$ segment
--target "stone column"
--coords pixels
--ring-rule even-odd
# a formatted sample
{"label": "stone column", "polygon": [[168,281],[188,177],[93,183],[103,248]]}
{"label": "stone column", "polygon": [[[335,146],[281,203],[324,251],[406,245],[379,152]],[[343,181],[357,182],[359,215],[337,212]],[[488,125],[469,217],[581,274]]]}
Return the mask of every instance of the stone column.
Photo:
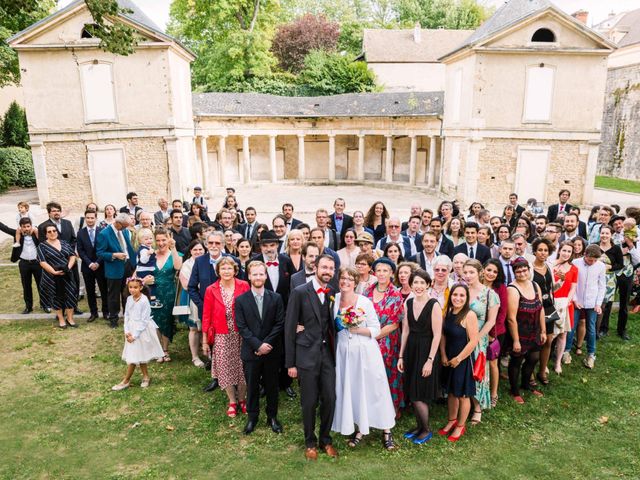
{"label": "stone column", "polygon": [[364,182],[365,176],[365,170],[364,166],[365,162],[365,134],[358,134],[358,167],[357,178],[359,182]]}
{"label": "stone column", "polygon": [[243,135],[243,163],[240,175],[240,179],[241,183],[250,183],[251,181],[250,151],[249,142],[249,135]]}
{"label": "stone column", "polygon": [[393,182],[393,135],[385,134],[386,140],[386,152],[384,174],[384,180],[389,183]]}
{"label": "stone column", "polygon": [[226,135],[220,135],[218,141],[219,141],[218,150],[218,160],[219,178],[220,186],[225,186],[225,175],[226,153]]}
{"label": "stone column", "polygon": [[416,184],[416,171],[417,149],[417,138],[415,134],[411,134],[410,137],[410,154],[409,177],[409,184],[412,186]]}
{"label": "stone column", "polygon": [[200,151],[202,166],[203,180],[203,184],[202,186],[205,191],[208,191],[210,187],[210,176],[208,158],[207,140],[208,136],[201,136],[200,139]]}
{"label": "stone column", "polygon": [[436,137],[431,135],[430,140],[429,152],[428,169],[428,181],[427,183],[429,188],[434,188],[435,184],[435,174],[436,152]]}
{"label": "stone column", "polygon": [[29,145],[31,147],[33,163],[38,195],[40,204],[43,208],[50,200],[48,189],[49,185],[47,176],[46,161],[46,154],[44,144],[41,142],[30,142]]}
{"label": "stone column", "polygon": [[305,134],[298,134],[298,181],[303,182],[305,179],[305,149],[304,142]]}
{"label": "stone column", "polygon": [[328,134],[329,142],[329,167],[328,178],[330,182],[335,182],[335,134]]}
{"label": "stone column", "polygon": [[272,133],[269,137],[269,157],[270,161],[271,181],[273,183],[277,183],[278,180],[277,175],[277,169],[276,146],[276,135]]}

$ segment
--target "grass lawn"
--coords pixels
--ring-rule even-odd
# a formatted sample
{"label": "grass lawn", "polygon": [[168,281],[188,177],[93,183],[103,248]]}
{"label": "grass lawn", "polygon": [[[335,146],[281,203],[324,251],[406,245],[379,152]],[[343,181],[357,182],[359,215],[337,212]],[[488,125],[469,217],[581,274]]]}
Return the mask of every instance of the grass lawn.
{"label": "grass lawn", "polygon": [[[171,348],[173,363],[150,365],[152,384],[146,391],[137,386],[116,394],[109,388],[121,380],[125,367],[120,358],[123,342],[121,329],[111,331],[103,320],[62,331],[53,327],[53,321],[0,321],[0,393],[0,449],[3,459],[0,465],[0,479],[157,478],[351,478],[481,478],[506,479],[559,478],[574,479],[639,478],[638,435],[640,431],[640,385],[638,381],[640,316],[633,316],[629,325],[635,341],[624,343],[612,336],[599,343],[597,366],[592,372],[581,367],[578,356],[559,379],[555,374],[542,399],[527,397],[524,407],[511,402],[504,381],[501,386],[499,408],[485,414],[481,425],[474,427],[454,446],[439,436],[420,448],[402,439],[402,432],[413,426],[413,419],[404,415],[395,430],[400,449],[392,453],[382,451],[379,431],[369,436],[356,451],[348,451],[343,437],[333,437],[342,457],[335,463],[322,454],[317,463],[306,463],[303,457],[302,427],[299,403],[281,396],[280,415],[286,433],[278,436],[265,427],[263,414],[259,428],[250,438],[241,434],[245,418],[228,419],[225,415],[226,405],[224,393],[203,394],[200,388],[208,382],[207,374],[191,365],[185,329],[180,329]],[[447,421],[445,406],[434,406],[432,426],[436,429]],[[3,284],[3,297],[19,295],[19,284]],[[141,377],[137,372],[134,381],[138,385]]]}
{"label": "grass lawn", "polygon": [[615,190],[633,193],[640,193],[640,181],[636,181],[605,176],[596,176],[595,187],[600,188]]}

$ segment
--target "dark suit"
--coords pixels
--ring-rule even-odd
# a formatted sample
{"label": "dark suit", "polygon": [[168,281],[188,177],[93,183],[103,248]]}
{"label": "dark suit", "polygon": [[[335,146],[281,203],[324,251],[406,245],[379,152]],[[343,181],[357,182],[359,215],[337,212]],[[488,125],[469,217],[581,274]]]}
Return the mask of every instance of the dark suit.
{"label": "dark suit", "polygon": [[587,226],[585,222],[581,221],[579,221],[578,230],[578,234],[582,237],[586,239],[587,237]]}
{"label": "dark suit", "polygon": [[[161,210],[158,210],[158,211],[154,213],[154,218],[153,216],[155,226],[164,226],[165,218],[164,220],[163,214]],[[170,213],[171,211],[172,210],[168,209],[167,213]]]}
{"label": "dark suit", "polygon": [[[474,258],[481,262],[480,263],[484,265],[485,262],[491,258],[491,252],[489,248],[476,242],[476,244],[474,247],[474,254]],[[463,253],[471,258],[468,251],[466,242],[465,242],[455,247],[454,251],[454,255],[458,253]]]}
{"label": "dark suit", "polygon": [[[135,223],[138,224],[138,213],[143,210],[141,206],[135,206],[134,209]],[[119,209],[119,213],[125,213],[129,214],[131,213],[129,209],[128,205],[124,206]]]}
{"label": "dark suit", "polygon": [[335,230],[329,229],[328,229],[324,231],[325,239],[328,238],[329,245],[326,247],[332,250],[336,251],[340,248],[337,246],[339,245],[338,236]]}
{"label": "dark suit", "polygon": [[[554,204],[549,206],[547,213],[547,217],[549,222],[554,222],[557,218],[559,211],[559,204]],[[564,207],[563,212],[569,213],[572,207],[571,205],[567,203]]]}
{"label": "dark suit", "polygon": [[[98,257],[96,250],[96,244],[99,233],[101,229],[95,227],[95,232],[94,243],[92,243],[88,231],[88,227],[83,227],[78,231],[77,240],[77,252],[81,259],[81,271],[85,284],[87,299],[90,309],[92,315],[98,315],[97,301],[95,291],[96,282],[101,295],[102,313],[106,318],[108,315],[108,301],[107,284],[104,269],[104,261]],[[89,268],[90,263],[98,263],[99,267],[95,271]]]}
{"label": "dark suit", "polygon": [[[188,285],[188,293],[190,298],[198,308],[198,314],[200,319],[202,319],[205,293],[208,287],[214,283],[218,278],[214,268],[210,261],[210,255],[208,253],[195,259]],[[234,256],[222,252],[223,257],[227,256],[232,258],[238,265],[241,271],[241,266],[239,260]]]}
{"label": "dark suit", "polygon": [[[431,277],[433,277],[433,270],[431,266],[427,267],[424,251],[423,251],[407,259],[410,262],[418,263],[422,269],[428,272]],[[437,256],[439,256],[439,252],[434,252],[434,261]]]}
{"label": "dark suit", "polygon": [[[282,298],[278,294],[265,289],[263,299],[262,315],[261,316],[252,290],[237,297],[235,301],[235,319],[239,332],[242,337],[241,358],[243,363],[247,388],[247,411],[249,419],[257,420],[259,415],[259,386],[262,378],[266,394],[266,413],[268,418],[276,418],[278,410],[278,369],[282,353],[282,332],[284,328],[284,318],[285,312]],[[255,353],[264,342],[274,347],[268,355],[259,355]]]}
{"label": "dark suit", "polygon": [[[290,289],[291,276],[295,273],[295,269],[289,257],[285,254],[278,254],[277,258],[279,274],[277,289],[274,289],[268,274],[266,279],[265,288],[273,292],[274,291],[280,295],[286,308],[288,301]],[[260,261],[266,264],[266,260],[263,254],[259,254],[250,259]]]}
{"label": "dark suit", "polygon": [[346,232],[349,228],[353,228],[353,217],[349,215],[343,213],[342,217],[342,227],[339,233],[337,230],[335,216],[335,212],[329,215],[332,229],[338,234],[339,244],[338,249],[344,247],[344,236]]}
{"label": "dark suit", "polygon": [[418,233],[416,233],[415,237],[412,238],[407,235],[406,231],[402,231],[402,236],[408,240],[411,246],[411,244],[416,247],[415,248],[416,253],[420,253],[423,249],[422,240],[422,234]]}
{"label": "dark suit", "polygon": [[[294,289],[307,283],[307,280],[314,276],[316,273],[310,274],[308,277],[306,271],[303,266],[303,269],[297,272],[291,276],[291,282],[290,291],[294,290]],[[332,279],[329,283],[330,287],[337,291],[339,290],[337,274]]]}
{"label": "dark suit", "polygon": [[[298,219],[294,218],[292,218],[290,222],[291,225],[290,229],[288,230],[295,229],[296,229],[298,225],[302,224],[303,222]],[[285,222],[285,224],[288,224],[289,222]]]}
{"label": "dark suit", "polygon": [[452,259],[454,254],[454,245],[452,241],[443,234],[442,233],[441,238],[440,248],[436,248],[439,254],[446,255]]}
{"label": "dark suit", "polygon": [[[407,258],[412,255],[410,239],[401,234],[400,238],[400,242],[395,242],[401,246],[401,253],[404,258]],[[385,247],[389,240],[388,236],[383,236],[377,243],[375,247],[378,250],[383,251]]]}
{"label": "dark suit", "polygon": [[249,224],[247,223],[242,224],[237,227],[238,232],[245,238],[246,238],[250,241],[253,246],[257,239],[257,233],[259,222],[254,222],[251,229],[251,234],[250,239],[247,235],[249,227]]}
{"label": "dark suit", "polygon": [[[331,443],[330,429],[333,421],[336,397],[335,386],[335,328],[332,319],[332,310],[331,293],[325,295],[325,303],[321,304],[312,281],[291,291],[285,322],[285,364],[287,368],[296,367],[299,379],[305,442],[307,448],[317,447],[318,439],[315,434],[316,410],[320,401],[320,447]],[[304,332],[296,333],[297,325],[304,325]]]}
{"label": "dark suit", "polygon": [[521,216],[525,209],[524,207],[518,204],[517,203],[514,209],[516,218]]}

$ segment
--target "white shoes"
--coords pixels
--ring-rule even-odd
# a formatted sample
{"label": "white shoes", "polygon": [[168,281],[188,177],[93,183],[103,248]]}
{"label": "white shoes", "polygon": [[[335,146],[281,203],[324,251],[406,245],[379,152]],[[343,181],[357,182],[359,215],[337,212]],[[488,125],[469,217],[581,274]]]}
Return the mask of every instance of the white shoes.
{"label": "white shoes", "polygon": [[203,368],[205,367],[205,363],[200,360],[200,358],[193,358],[192,361],[193,365],[197,367],[198,368]]}
{"label": "white shoes", "polygon": [[143,380],[140,385],[142,389],[143,388],[147,388],[149,386],[150,382],[150,378],[148,379],[143,379]]}
{"label": "white shoes", "polygon": [[595,365],[595,355],[591,354],[589,354],[585,360],[583,362],[584,366],[589,369],[593,369]]}
{"label": "white shoes", "polygon": [[564,352],[562,356],[562,363],[566,365],[571,364],[572,358],[570,352]]}
{"label": "white shoes", "polygon": [[131,385],[128,383],[120,383],[116,385],[115,385],[110,389],[113,391],[120,391],[128,388]]}

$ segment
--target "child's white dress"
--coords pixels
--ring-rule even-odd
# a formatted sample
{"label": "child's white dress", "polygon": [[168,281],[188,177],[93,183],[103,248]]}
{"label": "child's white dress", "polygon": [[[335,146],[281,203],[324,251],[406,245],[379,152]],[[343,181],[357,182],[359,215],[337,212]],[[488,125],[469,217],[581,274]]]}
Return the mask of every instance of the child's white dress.
{"label": "child's white dress", "polygon": [[122,358],[127,364],[134,364],[147,363],[152,360],[163,357],[164,353],[159,340],[157,333],[158,326],[151,317],[151,310],[148,298],[144,295],[141,295],[137,303],[132,296],[128,296],[125,312],[124,328],[125,336],[128,332],[135,338],[134,342],[130,343],[125,340]]}

